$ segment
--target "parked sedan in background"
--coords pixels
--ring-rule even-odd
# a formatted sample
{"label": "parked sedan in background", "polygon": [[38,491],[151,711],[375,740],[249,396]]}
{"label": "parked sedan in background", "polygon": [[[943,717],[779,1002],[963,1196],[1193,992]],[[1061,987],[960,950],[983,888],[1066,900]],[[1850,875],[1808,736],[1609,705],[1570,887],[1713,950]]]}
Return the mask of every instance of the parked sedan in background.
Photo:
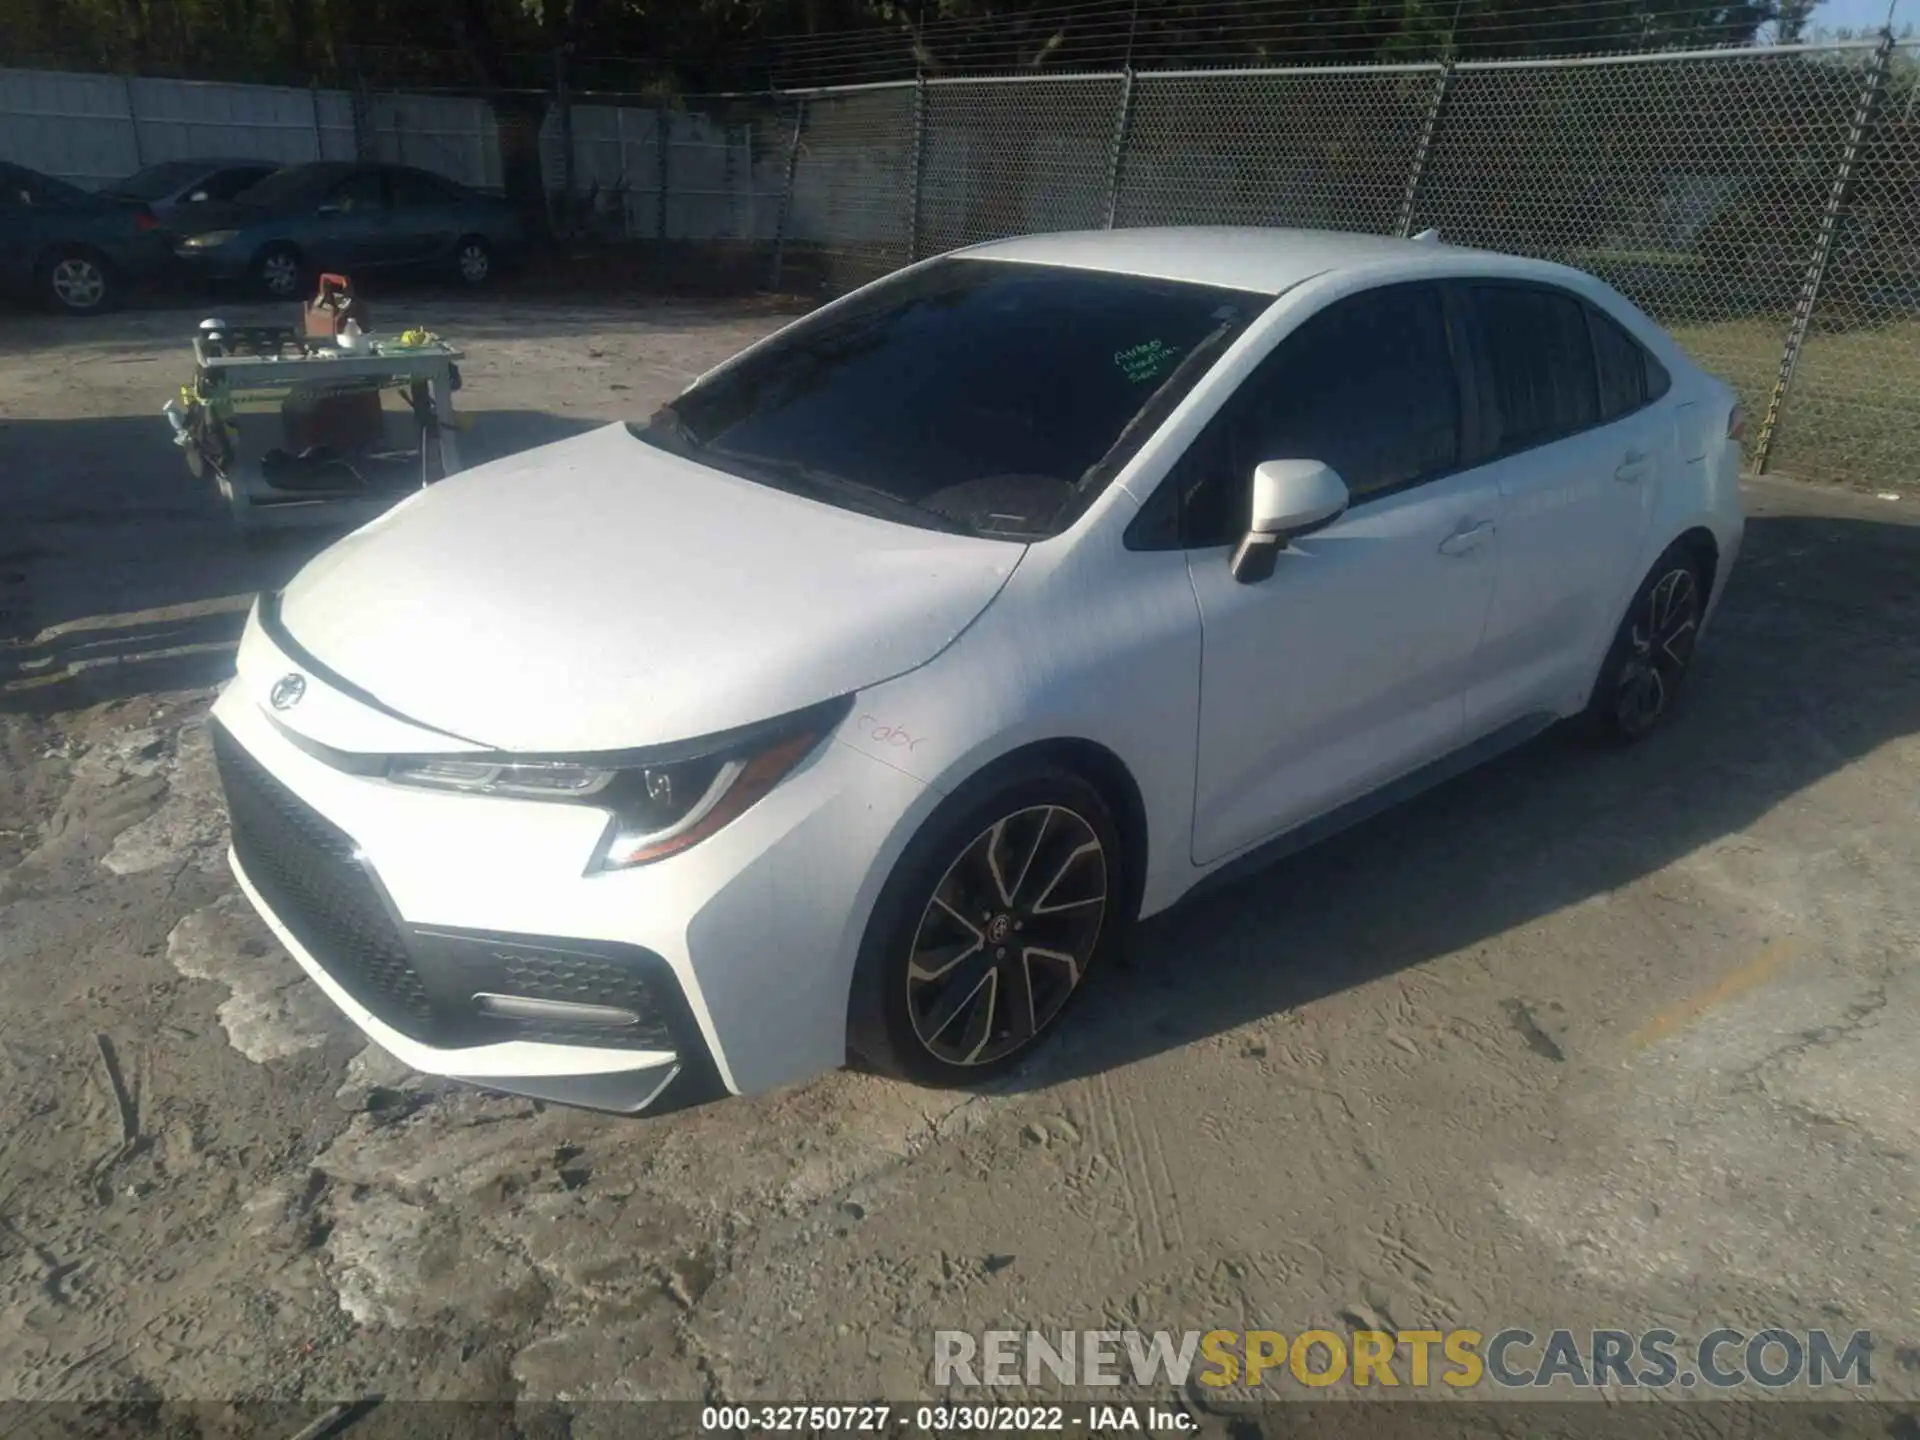
{"label": "parked sedan in background", "polygon": [[175,225],[192,224],[191,207],[210,202],[228,202],[280,168],[279,163],[255,159],[188,159],[159,162],[101,189],[103,194],[147,204],[159,218]]}
{"label": "parked sedan in background", "polygon": [[317,162],[280,169],[224,205],[209,201],[193,207],[194,228],[184,232],[176,252],[191,273],[211,280],[248,282],[279,298],[299,296],[319,271],[358,274],[387,269],[441,271],[472,285],[484,284],[525,241],[519,215],[508,202],[467,188],[440,176],[407,166],[345,162]]}
{"label": "parked sedan in background", "polygon": [[1610,741],[1639,741],[1667,720],[1742,541],[1739,404],[1646,316],[1598,279],[1559,266],[1409,239],[1223,228],[1095,232],[997,241],[910,268],[813,313],[710,372],[643,426],[612,425],[433,485],[339,543],[255,608],[209,728],[232,819],[232,860],[243,890],[315,982],[379,1045],[415,1068],[558,1101],[629,1111],[763,1089],[849,1062],[920,1082],[969,1085],[1017,1063],[1059,1020],[1130,924],[1209,880],[1363,817],[1569,716]]}
{"label": "parked sedan in background", "polygon": [[0,160],[0,288],[80,314],[109,308],[124,286],[161,274],[171,266],[167,236],[150,208],[137,201],[94,194],[47,175]]}

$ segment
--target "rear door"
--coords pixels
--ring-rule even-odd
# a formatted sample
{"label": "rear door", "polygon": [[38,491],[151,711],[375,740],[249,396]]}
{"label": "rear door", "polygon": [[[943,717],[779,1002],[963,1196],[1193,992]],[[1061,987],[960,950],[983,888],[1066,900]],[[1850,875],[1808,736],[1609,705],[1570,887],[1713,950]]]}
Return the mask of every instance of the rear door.
{"label": "rear door", "polygon": [[352,271],[392,263],[394,251],[389,225],[387,190],[383,170],[370,166],[352,171],[333,187],[309,222],[314,228],[314,238],[306,247],[310,258],[319,269]]}
{"label": "rear door", "polygon": [[1633,369],[1640,349],[1619,327],[1571,292],[1547,284],[1473,281],[1460,286],[1472,330],[1485,472],[1497,481],[1502,498],[1500,569],[1465,718],[1469,739],[1531,714],[1568,709],[1591,679],[1599,645],[1616,627],[1649,524],[1655,490],[1672,454],[1672,420],[1647,401],[1646,369]]}

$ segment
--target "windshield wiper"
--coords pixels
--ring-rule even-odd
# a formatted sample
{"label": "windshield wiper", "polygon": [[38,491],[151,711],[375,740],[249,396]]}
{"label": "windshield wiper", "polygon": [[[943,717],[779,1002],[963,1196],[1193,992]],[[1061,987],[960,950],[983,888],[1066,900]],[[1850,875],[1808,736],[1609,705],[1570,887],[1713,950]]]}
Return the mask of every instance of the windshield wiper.
{"label": "windshield wiper", "polygon": [[955,534],[977,535],[976,528],[956,518],[924,507],[872,486],[795,461],[742,455],[711,448],[707,454],[733,462],[757,476],[764,476],[781,485],[791,481],[818,498],[882,518],[898,519],[911,524]]}
{"label": "windshield wiper", "polygon": [[698,447],[700,442],[687,425],[683,417],[670,405],[663,405],[656,410],[646,423],[644,430],[658,437],[668,439],[687,447]]}

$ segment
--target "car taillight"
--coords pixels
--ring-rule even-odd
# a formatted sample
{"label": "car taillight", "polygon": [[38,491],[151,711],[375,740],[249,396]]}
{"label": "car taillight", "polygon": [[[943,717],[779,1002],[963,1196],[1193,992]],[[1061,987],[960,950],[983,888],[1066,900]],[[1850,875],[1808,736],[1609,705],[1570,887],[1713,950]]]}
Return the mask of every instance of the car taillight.
{"label": "car taillight", "polygon": [[1727,422],[1726,435],[1729,440],[1736,442],[1744,442],[1747,428],[1747,413],[1744,407],[1736,403],[1731,410]]}
{"label": "car taillight", "polygon": [[147,210],[143,209],[135,212],[134,221],[136,228],[142,231],[152,231],[160,228],[160,223],[156,217]]}

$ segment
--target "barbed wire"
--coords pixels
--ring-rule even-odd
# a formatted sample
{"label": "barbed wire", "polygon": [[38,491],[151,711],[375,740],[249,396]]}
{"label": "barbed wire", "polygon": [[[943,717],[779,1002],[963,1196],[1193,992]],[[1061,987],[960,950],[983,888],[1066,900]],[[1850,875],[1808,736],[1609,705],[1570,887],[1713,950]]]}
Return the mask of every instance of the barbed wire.
{"label": "barbed wire", "polygon": [[[577,50],[565,60],[570,90],[647,96],[841,85],[994,74],[1054,75],[1122,70],[1282,67],[1488,59],[1593,57],[1660,51],[1765,46],[1796,38],[1817,43],[1836,38],[1801,12],[1782,24],[1777,1],[1742,0],[1662,6],[1655,0],[1534,0],[1490,9],[1489,0],[1403,0],[1403,7],[1358,17],[1279,8],[1250,9],[1235,0],[1054,0],[1027,10],[979,16],[935,16],[915,26],[905,16],[827,32],[716,41],[708,63],[671,67],[659,56]],[[226,76],[445,93],[552,94],[558,69],[554,50],[504,51],[484,77],[465,50],[357,41],[332,47],[310,74]],[[57,61],[9,56],[12,64],[61,69]],[[190,79],[219,74],[223,67],[209,61]]]}
{"label": "barbed wire", "polygon": [[1644,50],[1763,44],[1805,37],[1749,6],[1712,3],[1663,9],[1638,0],[1587,0],[1576,7],[1547,3],[1488,9],[1462,4],[1450,15],[1401,13],[1362,18],[1292,13],[1251,14],[1229,0],[1202,0],[1173,9],[1134,6],[1122,0],[1063,0],[1017,14],[933,20],[917,27],[871,28],[764,39],[738,52],[745,67],[759,65],[772,83],[827,85],[849,81],[909,78],[922,73],[978,74],[1289,63],[1343,63],[1394,60],[1501,58],[1528,53],[1559,56],[1631,53]]}

